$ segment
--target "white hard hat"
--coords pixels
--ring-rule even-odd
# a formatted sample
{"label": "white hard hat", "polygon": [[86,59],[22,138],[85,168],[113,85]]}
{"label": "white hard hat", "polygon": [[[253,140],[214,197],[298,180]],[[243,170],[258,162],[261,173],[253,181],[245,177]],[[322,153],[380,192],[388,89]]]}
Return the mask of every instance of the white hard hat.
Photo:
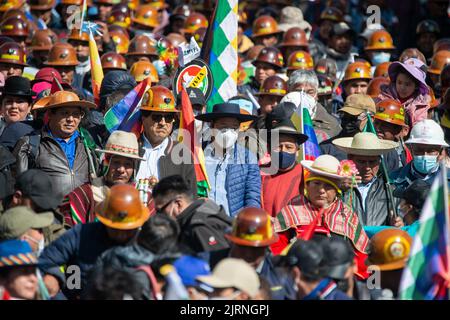
{"label": "white hard hat", "polygon": [[442,127],[434,121],[430,119],[426,119],[416,123],[413,127],[411,131],[410,138],[405,142],[408,144],[417,144],[438,145],[448,147],[450,146],[447,143],[444,138],[444,133]]}

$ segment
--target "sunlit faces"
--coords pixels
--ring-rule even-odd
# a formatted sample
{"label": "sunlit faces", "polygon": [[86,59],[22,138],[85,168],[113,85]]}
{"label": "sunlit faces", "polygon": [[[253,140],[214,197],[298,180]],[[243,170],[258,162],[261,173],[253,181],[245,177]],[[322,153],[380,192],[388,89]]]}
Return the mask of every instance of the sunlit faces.
{"label": "sunlit faces", "polygon": [[413,95],[417,87],[415,80],[411,77],[404,73],[400,72],[397,76],[395,83],[396,90],[398,95],[401,99],[407,98]]}
{"label": "sunlit faces", "polygon": [[18,96],[10,96],[8,95],[3,98],[2,103],[2,113],[6,122],[7,123],[11,123],[15,122],[24,121],[26,117],[30,111],[31,107],[30,102],[27,98]]}

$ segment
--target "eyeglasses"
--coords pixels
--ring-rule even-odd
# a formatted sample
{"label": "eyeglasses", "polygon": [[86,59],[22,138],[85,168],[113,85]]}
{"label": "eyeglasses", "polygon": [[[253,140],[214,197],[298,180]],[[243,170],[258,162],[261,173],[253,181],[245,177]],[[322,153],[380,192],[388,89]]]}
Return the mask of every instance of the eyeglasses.
{"label": "eyeglasses", "polygon": [[149,114],[147,113],[143,113],[144,118],[145,117],[148,117],[150,114],[152,121],[153,121],[157,123],[161,122],[164,117],[166,123],[172,123],[175,119],[175,114],[171,113],[163,114],[153,113]]}
{"label": "eyeglasses", "polygon": [[84,117],[85,115],[86,114],[82,111],[75,111],[73,112],[65,110],[58,110],[54,113],[64,118],[68,118],[72,116],[73,118],[80,119]]}

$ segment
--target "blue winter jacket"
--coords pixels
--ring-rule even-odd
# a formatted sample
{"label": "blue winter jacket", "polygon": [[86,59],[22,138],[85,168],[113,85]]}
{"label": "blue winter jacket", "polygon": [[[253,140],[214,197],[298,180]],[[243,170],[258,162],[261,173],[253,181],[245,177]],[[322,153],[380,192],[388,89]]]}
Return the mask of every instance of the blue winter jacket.
{"label": "blue winter jacket", "polygon": [[[105,226],[98,222],[85,224],[79,224],[66,232],[56,240],[48,245],[39,257],[39,268],[45,274],[50,274],[58,278],[59,282],[64,294],[70,299],[78,298],[85,287],[87,280],[88,273],[95,264],[98,257],[104,252],[110,248],[118,245],[110,240],[107,234]],[[80,288],[73,287],[68,289],[70,284],[76,284],[75,278],[78,272],[80,276]],[[67,274],[64,274],[61,269],[63,266]],[[77,266],[71,268],[69,266]]]}
{"label": "blue winter jacket", "polygon": [[243,208],[248,207],[261,207],[261,176],[256,156],[247,149],[238,144],[235,144],[233,158],[228,165],[226,171],[226,187],[229,210],[230,216],[233,217]]}

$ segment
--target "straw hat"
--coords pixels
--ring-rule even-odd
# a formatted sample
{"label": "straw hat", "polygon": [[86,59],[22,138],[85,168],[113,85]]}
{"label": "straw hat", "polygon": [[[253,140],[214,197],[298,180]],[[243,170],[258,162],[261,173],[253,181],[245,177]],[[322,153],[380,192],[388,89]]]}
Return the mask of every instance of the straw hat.
{"label": "straw hat", "polygon": [[337,179],[341,179],[346,178],[338,174],[340,168],[340,164],[339,160],[334,157],[330,155],[322,155],[318,157],[313,161],[311,160],[305,160],[301,161],[301,165],[306,169],[314,174],[330,178]]}
{"label": "straw hat", "polygon": [[137,139],[135,134],[130,132],[120,131],[122,130],[117,130],[112,133],[108,139],[104,150],[102,149],[96,149],[97,153],[98,152],[114,155],[117,155],[129,158],[140,160],[146,160],[139,156],[139,147]]}
{"label": "straw hat", "polygon": [[379,156],[388,152],[398,147],[398,143],[391,141],[379,139],[375,134],[368,132],[363,132],[355,135],[354,137],[340,138],[333,140],[332,143],[340,149],[349,154],[365,156]]}

